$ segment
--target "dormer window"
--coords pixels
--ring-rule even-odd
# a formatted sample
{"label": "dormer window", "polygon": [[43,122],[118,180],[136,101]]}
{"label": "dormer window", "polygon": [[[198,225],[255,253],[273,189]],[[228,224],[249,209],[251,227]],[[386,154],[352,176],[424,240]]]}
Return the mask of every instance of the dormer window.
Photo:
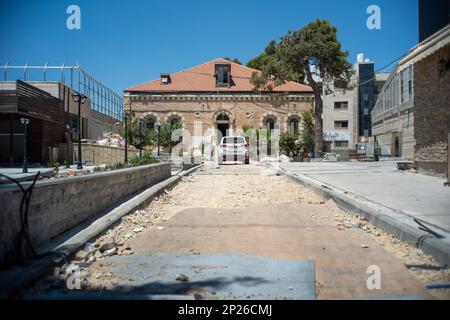
{"label": "dormer window", "polygon": [[171,81],[170,74],[161,74],[160,76],[161,84],[164,85],[169,84]]}
{"label": "dormer window", "polygon": [[230,87],[231,85],[231,64],[225,63],[221,63],[223,64],[216,64],[215,66],[215,70],[216,86],[219,87]]}

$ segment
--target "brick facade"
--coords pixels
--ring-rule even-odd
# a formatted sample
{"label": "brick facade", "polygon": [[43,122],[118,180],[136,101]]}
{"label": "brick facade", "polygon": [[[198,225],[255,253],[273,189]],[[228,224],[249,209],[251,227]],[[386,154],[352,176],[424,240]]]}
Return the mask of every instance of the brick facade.
{"label": "brick facade", "polygon": [[438,66],[440,60],[450,61],[450,45],[447,45],[426,58],[416,63],[415,68],[415,115],[414,119],[415,123],[415,138],[416,142],[415,155],[416,166],[420,169],[431,171],[438,174],[447,174],[448,166],[448,136],[450,129],[450,70],[446,72],[444,76],[439,76]]}
{"label": "brick facade", "polygon": [[[306,111],[312,111],[314,103],[314,97],[310,94],[286,95],[275,96],[260,94],[191,96],[180,94],[170,97],[160,97],[149,94],[134,93],[125,97],[125,105],[132,110],[132,116],[148,118],[164,123],[175,117],[180,120],[183,126],[195,141],[215,142],[213,137],[217,137],[217,118],[222,115],[226,115],[230,122],[230,134],[234,134],[240,131],[245,127],[251,127],[257,129],[266,127],[265,123],[267,119],[274,119],[276,128],[283,132],[287,130],[289,121],[294,118],[301,120],[302,113]],[[194,127],[195,123],[200,123],[199,130]]]}
{"label": "brick facade", "polygon": [[125,90],[124,104],[126,109],[130,111],[133,118],[142,117],[153,123],[180,122],[186,130],[193,138],[194,149],[199,141],[215,145],[222,134],[237,134],[245,127],[250,127],[256,129],[266,129],[269,123],[271,129],[287,130],[291,126],[296,133],[301,130],[301,115],[306,111],[312,111],[314,104],[314,98],[312,90],[309,86],[289,81],[264,92],[255,92],[250,80],[256,70],[219,58],[186,70],[171,74],[161,74],[161,78]]}

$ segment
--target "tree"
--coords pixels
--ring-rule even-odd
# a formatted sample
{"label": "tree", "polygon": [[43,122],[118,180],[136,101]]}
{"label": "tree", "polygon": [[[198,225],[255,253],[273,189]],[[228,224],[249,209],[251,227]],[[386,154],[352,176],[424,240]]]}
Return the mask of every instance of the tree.
{"label": "tree", "polygon": [[181,142],[181,138],[180,140],[173,141],[176,139],[172,139],[175,130],[182,129],[182,125],[178,122],[171,124],[167,122],[161,126],[160,133],[160,145],[161,145],[163,149],[168,150],[170,149],[170,144],[172,148],[179,144]]}
{"label": "tree", "polygon": [[241,61],[240,60],[236,58],[232,59],[228,57],[225,57],[224,59],[229,61],[232,62],[242,65]]}
{"label": "tree", "polygon": [[268,46],[273,48],[272,53],[263,52],[268,56],[257,59],[265,59],[259,68],[260,72],[253,73],[251,81],[256,90],[272,90],[274,86],[278,86],[289,80],[308,84],[312,88],[315,99],[314,118],[315,153],[318,158],[323,147],[322,124],[323,101],[322,96],[322,86],[326,95],[332,91],[330,85],[338,84],[345,90],[351,88],[352,66],[348,60],[348,52],[341,50],[341,44],[337,38],[337,29],[331,25],[329,21],[319,19],[296,31],[289,31],[287,35],[283,36],[278,44],[273,41]]}
{"label": "tree", "polygon": [[302,118],[303,128],[301,135],[301,141],[303,149],[303,152],[305,156],[309,156],[307,155],[312,152],[315,144],[315,140],[314,121],[311,112],[307,111],[302,114]]}
{"label": "tree", "polygon": [[[128,127],[127,134],[127,139],[129,144],[137,148],[141,147],[140,146],[141,140],[141,135],[139,123],[139,119],[135,119],[130,122],[128,119],[127,123]],[[156,132],[147,128],[145,120],[141,127],[142,131],[142,144],[144,147],[154,145],[156,140]],[[123,137],[125,137],[125,132],[124,128],[119,128],[119,134]]]}
{"label": "tree", "polygon": [[289,157],[296,157],[300,155],[302,151],[303,147],[301,143],[302,142],[298,140],[298,137],[288,132],[283,132],[280,136],[280,140],[279,144],[280,150],[283,154]]}

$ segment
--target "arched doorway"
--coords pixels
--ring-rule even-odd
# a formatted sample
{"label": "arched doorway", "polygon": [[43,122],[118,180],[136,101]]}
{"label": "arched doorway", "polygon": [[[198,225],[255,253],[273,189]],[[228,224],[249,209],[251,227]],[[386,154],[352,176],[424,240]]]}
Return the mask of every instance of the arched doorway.
{"label": "arched doorway", "polygon": [[268,116],[264,118],[263,123],[263,127],[266,131],[267,137],[267,156],[272,156],[272,139],[274,132],[275,129],[277,129],[277,120],[275,116]]}
{"label": "arched doorway", "polygon": [[287,125],[287,132],[297,137],[299,136],[301,130],[300,126],[301,124],[300,117],[295,115],[288,118]]}
{"label": "arched doorway", "polygon": [[228,136],[227,135],[230,129],[230,121],[229,117],[225,114],[222,114],[218,116],[216,120],[216,124],[217,130],[221,133],[222,137]]}

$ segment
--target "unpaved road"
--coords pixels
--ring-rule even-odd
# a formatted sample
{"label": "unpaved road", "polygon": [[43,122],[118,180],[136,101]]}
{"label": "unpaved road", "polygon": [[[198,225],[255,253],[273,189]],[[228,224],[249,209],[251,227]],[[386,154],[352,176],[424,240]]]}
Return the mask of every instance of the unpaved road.
{"label": "unpaved road", "polygon": [[[372,227],[363,220],[343,212],[332,201],[326,201],[310,190],[262,166],[223,166],[219,169],[207,164],[203,169],[186,178],[173,189],[154,201],[145,209],[123,218],[121,222],[95,241],[96,250],[89,255],[82,250],[74,260],[88,262],[81,269],[82,291],[143,291],[147,294],[161,293],[161,285],[155,287],[148,266],[161,254],[176,257],[192,255],[190,260],[199,261],[204,257],[243,254],[281,263],[291,261],[313,261],[315,265],[315,292],[318,299],[351,299],[381,297],[401,297],[425,299],[436,298],[449,298],[448,291],[426,291],[424,282],[448,283],[450,276],[448,271],[425,272],[418,270],[408,271],[403,264],[437,265],[432,258]],[[177,286],[165,288],[163,292],[171,294],[195,294],[196,298],[217,298],[216,293],[201,288],[196,279],[207,266],[195,266],[184,271],[189,279],[183,287]],[[40,292],[55,289],[66,291],[64,280],[67,276],[63,268],[57,268],[54,275],[39,282],[32,291]],[[375,266],[381,271],[381,289],[369,290],[367,286],[367,268]],[[98,250],[105,244],[114,247],[118,255],[107,257]],[[275,298],[291,297],[288,291],[296,288],[294,283],[286,288],[286,295],[276,295]],[[282,281],[284,274],[277,274],[278,269],[270,271],[278,281]],[[167,281],[176,281],[176,274],[169,274]],[[231,292],[227,298],[240,297]],[[254,274],[261,267],[254,265]],[[196,283],[195,288],[188,284]]]}

